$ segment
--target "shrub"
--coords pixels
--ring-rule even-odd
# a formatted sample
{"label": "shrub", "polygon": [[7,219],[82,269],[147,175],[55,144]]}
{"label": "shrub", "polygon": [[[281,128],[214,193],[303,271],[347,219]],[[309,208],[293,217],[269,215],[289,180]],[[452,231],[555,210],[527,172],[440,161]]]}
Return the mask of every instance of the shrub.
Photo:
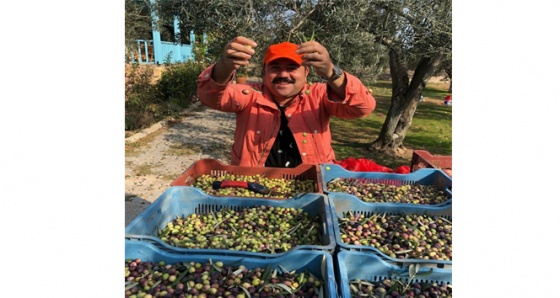
{"label": "shrub", "polygon": [[158,110],[156,102],[158,97],[156,87],[151,82],[153,75],[153,69],[148,67],[140,68],[138,64],[133,64],[131,69],[126,77],[125,84],[125,130],[134,130],[144,128],[159,120],[155,120],[161,112]]}
{"label": "shrub", "polygon": [[198,76],[208,65],[198,62],[189,61],[183,63],[169,64],[159,80],[155,84],[151,83],[153,76],[153,69],[150,67],[140,68],[138,64],[133,65],[131,70],[126,80],[125,97],[125,130],[135,130],[142,129],[169,116],[175,116],[196,101],[196,80]]}
{"label": "shrub", "polygon": [[158,81],[157,88],[161,96],[163,101],[167,103],[169,108],[174,111],[179,111],[189,106],[196,101],[196,80],[199,74],[206,68],[206,64],[190,61],[170,65],[164,73],[162,73],[161,79]]}

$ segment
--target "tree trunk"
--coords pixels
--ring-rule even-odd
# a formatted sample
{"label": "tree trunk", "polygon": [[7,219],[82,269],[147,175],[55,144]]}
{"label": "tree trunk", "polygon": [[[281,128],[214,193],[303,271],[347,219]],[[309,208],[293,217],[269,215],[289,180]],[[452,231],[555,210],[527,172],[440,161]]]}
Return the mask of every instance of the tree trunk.
{"label": "tree trunk", "polygon": [[371,151],[389,151],[396,152],[398,148],[403,148],[403,142],[410,126],[421,94],[426,85],[427,81],[432,77],[435,70],[441,62],[442,54],[440,53],[432,57],[425,57],[420,60],[414,72],[413,78],[409,81],[408,75],[400,54],[394,49],[390,49],[389,52],[391,77],[392,79],[392,95],[391,104],[379,136],[368,148]]}
{"label": "tree trunk", "polygon": [[448,93],[452,93],[452,68],[447,68],[449,69],[445,69],[446,74],[448,75],[450,81],[450,85],[449,88]]}

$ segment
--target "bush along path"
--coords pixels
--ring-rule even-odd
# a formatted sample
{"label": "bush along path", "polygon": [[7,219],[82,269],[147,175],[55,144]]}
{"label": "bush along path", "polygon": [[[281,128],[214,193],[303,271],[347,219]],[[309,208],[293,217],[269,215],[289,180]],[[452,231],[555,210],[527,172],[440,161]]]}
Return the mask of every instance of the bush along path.
{"label": "bush along path", "polygon": [[142,212],[164,192],[176,178],[182,174],[190,165],[202,158],[212,158],[228,164],[230,151],[233,141],[235,122],[234,114],[220,112],[208,108],[197,102],[184,112],[181,117],[162,121],[125,139],[125,226],[129,224],[134,218]]}

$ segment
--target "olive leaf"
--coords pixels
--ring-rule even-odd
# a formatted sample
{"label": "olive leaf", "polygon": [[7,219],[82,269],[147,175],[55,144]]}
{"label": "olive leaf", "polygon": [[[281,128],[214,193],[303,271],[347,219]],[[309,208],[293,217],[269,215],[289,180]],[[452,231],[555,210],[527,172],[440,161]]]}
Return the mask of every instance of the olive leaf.
{"label": "olive leaf", "polygon": [[286,273],[293,274],[295,274],[296,270],[294,270],[290,271],[285,268],[281,265],[278,265],[279,268]]}
{"label": "olive leaf", "polygon": [[209,262],[210,264],[216,271],[221,272],[222,268],[221,268],[212,262],[212,260],[210,257]]}
{"label": "olive leaf", "polygon": [[402,250],[394,252],[396,254],[402,254],[407,253],[412,251],[414,250],[409,249],[407,250]]}
{"label": "olive leaf", "polygon": [[[286,285],[282,283],[278,283],[280,284],[273,284],[272,287],[275,287],[280,289],[283,290],[287,291],[289,294],[293,293],[293,290],[289,287]],[[248,297],[250,297],[249,295]]]}
{"label": "olive leaf", "polygon": [[246,297],[251,297],[251,294],[249,292],[245,287],[241,286],[240,287],[245,293]]}
{"label": "olive leaf", "polygon": [[125,285],[125,291],[131,289],[139,284],[138,282],[130,281],[131,282],[126,282]]}
{"label": "olive leaf", "polygon": [[262,276],[262,280],[266,281],[265,282],[265,283],[268,282],[271,276],[271,269],[270,265],[267,265],[267,266]]}
{"label": "olive leaf", "polygon": [[424,272],[417,273],[415,276],[418,277],[428,276],[432,274],[433,272],[433,268],[430,268],[430,269]]}
{"label": "olive leaf", "polygon": [[302,284],[303,283],[304,275],[306,275],[302,272],[298,275],[297,280],[298,284]]}
{"label": "olive leaf", "polygon": [[154,283],[150,289],[150,290],[156,288],[162,281],[163,280],[158,280],[158,281]]}
{"label": "olive leaf", "polygon": [[420,264],[416,264],[416,266],[413,264],[412,263],[409,267],[409,273],[408,271],[409,275],[411,281],[412,280],[414,276],[415,276],[419,269]]}
{"label": "olive leaf", "polygon": [[[306,35],[302,33],[300,38],[303,42],[312,41],[314,40],[315,36],[315,31],[313,31],[311,36],[308,40],[306,36],[304,36]],[[297,36],[299,37],[299,33]]]}
{"label": "olive leaf", "polygon": [[315,288],[316,293],[318,292],[318,297],[324,298],[325,297],[323,291],[323,287],[321,287],[323,286],[319,287],[318,291],[317,288]]}
{"label": "olive leaf", "polygon": [[309,230],[306,235],[306,237],[310,237],[309,236],[313,230],[314,228],[314,224],[312,224],[312,225],[309,229]]}
{"label": "olive leaf", "polygon": [[389,293],[396,291],[401,292],[402,289],[404,285],[398,280],[393,280],[393,284],[391,286],[387,291]]}
{"label": "olive leaf", "polygon": [[238,275],[239,273],[243,272],[244,269],[245,271],[245,267],[242,265],[241,264],[237,270],[233,272],[234,275]]}
{"label": "olive leaf", "polygon": [[358,293],[359,291],[359,290],[354,284],[350,284],[351,291],[354,293]]}
{"label": "olive leaf", "polygon": [[[328,277],[327,272],[327,268],[326,270],[327,265],[327,261],[325,256],[324,255],[321,261],[321,271],[322,275],[326,277],[327,275]],[[317,279],[314,275],[310,273],[310,275],[314,277],[316,279]]]}
{"label": "olive leaf", "polygon": [[175,287],[188,272],[188,268],[186,269],[178,275],[177,279],[170,285],[173,287]]}

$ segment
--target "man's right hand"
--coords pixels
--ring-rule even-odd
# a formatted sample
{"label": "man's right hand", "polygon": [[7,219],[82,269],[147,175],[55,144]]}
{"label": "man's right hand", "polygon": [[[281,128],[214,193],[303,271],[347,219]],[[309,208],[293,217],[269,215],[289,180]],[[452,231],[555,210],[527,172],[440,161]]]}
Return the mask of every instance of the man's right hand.
{"label": "man's right hand", "polygon": [[236,70],[241,67],[249,64],[249,60],[255,52],[254,49],[257,45],[254,41],[243,36],[238,36],[226,44],[222,54],[222,56],[215,66],[212,75],[212,79],[218,83],[224,84],[228,82],[234,70]]}

